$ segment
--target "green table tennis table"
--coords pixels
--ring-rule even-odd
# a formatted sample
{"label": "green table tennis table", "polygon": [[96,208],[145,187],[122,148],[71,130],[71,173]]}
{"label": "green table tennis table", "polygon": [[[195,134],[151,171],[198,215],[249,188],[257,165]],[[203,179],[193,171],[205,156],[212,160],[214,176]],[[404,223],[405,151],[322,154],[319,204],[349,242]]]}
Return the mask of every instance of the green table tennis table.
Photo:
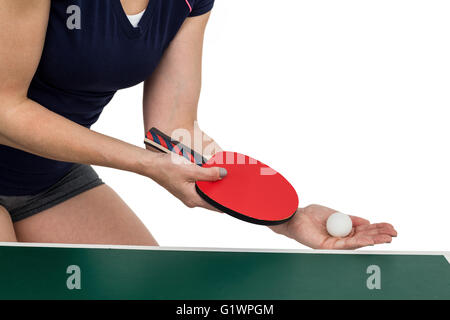
{"label": "green table tennis table", "polygon": [[191,248],[70,245],[0,243],[0,299],[71,299],[196,300],[258,300],[339,299],[450,299],[450,252],[405,252],[286,250],[258,250]]}

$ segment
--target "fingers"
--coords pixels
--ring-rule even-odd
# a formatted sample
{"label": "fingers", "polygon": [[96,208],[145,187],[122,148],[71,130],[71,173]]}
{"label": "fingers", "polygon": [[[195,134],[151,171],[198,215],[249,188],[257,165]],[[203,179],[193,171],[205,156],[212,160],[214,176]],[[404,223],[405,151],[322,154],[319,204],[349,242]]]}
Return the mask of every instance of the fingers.
{"label": "fingers", "polygon": [[161,157],[161,170],[158,171],[158,176],[151,177],[181,201],[185,205],[190,208],[201,207],[219,212],[221,212],[208,203],[196,192],[195,183],[197,181],[216,181],[221,179],[226,176],[227,172],[224,168],[215,167],[209,168],[203,168],[186,160],[186,159],[175,154],[174,155],[178,157],[179,162],[170,161],[169,154],[164,154],[164,157]]}
{"label": "fingers", "polygon": [[388,235],[384,234],[379,234],[381,235],[376,235],[372,238],[375,244],[379,244],[390,243],[392,242],[392,237]]}
{"label": "fingers", "polygon": [[369,225],[370,223],[369,221],[360,217],[349,215],[349,216],[351,219],[354,227],[365,225]]}
{"label": "fingers", "polygon": [[374,245],[388,243],[392,243],[392,238],[397,236],[397,233],[393,226],[387,223],[368,224],[362,220],[357,222],[365,223],[355,227],[350,236],[343,238],[336,238],[330,237],[324,242],[323,247],[324,249],[351,250]]}
{"label": "fingers", "polygon": [[339,238],[335,238],[331,237],[324,242],[321,249],[344,250],[352,250],[367,246],[373,246],[375,243],[373,239],[370,237],[359,236],[361,237]]}
{"label": "fingers", "polygon": [[371,245],[390,243],[392,242],[392,238],[397,236],[397,232],[393,228],[391,225],[384,223],[378,223],[380,224],[371,225],[363,231],[355,231],[355,235],[351,238],[345,239],[345,245],[352,249],[360,248],[366,246],[373,246]]}
{"label": "fingers", "polygon": [[357,231],[356,236],[356,237],[360,237],[371,238],[375,244],[391,243],[392,242],[392,238],[397,236],[397,232],[395,230],[391,225],[385,223],[381,223],[379,224],[371,225],[370,227],[365,230],[361,231]]}
{"label": "fingers", "polygon": [[201,207],[211,210],[217,210],[212,206],[200,197],[196,191],[194,185],[190,183],[188,188],[186,192],[180,200],[188,207],[190,208]]}
{"label": "fingers", "polygon": [[207,202],[201,198],[197,200],[199,201],[198,202],[197,207],[201,207],[205,209],[218,212],[223,213],[223,212],[211,205]]}
{"label": "fingers", "polygon": [[392,238],[397,236],[397,233],[393,226],[387,223],[378,223],[369,225],[365,224],[357,227],[355,229],[354,235],[350,238],[344,238],[341,244],[344,248],[349,249],[355,249],[367,246],[371,246],[379,244],[390,243],[392,242]]}
{"label": "fingers", "polygon": [[361,225],[356,227],[355,230],[357,232],[366,232],[373,231],[372,235],[375,234],[386,234],[392,237],[396,237],[397,236],[397,232],[391,224],[387,223],[375,223],[377,224]]}
{"label": "fingers", "polygon": [[369,232],[368,232],[363,235],[359,235],[359,237],[369,238],[372,239],[373,243],[376,244],[391,243],[392,241],[392,237],[391,235],[380,232],[377,232],[377,230],[373,230]]}
{"label": "fingers", "polygon": [[345,238],[337,240],[333,248],[333,249],[337,249],[352,250],[368,246],[371,246],[379,244],[390,243],[392,242],[392,237],[388,235],[384,234],[380,234],[372,236],[363,236],[361,235],[350,238]]}
{"label": "fingers", "polygon": [[188,191],[183,198],[185,199],[181,201],[189,208],[194,208],[199,207],[218,212],[222,213],[223,212],[211,205],[202,198],[195,190],[194,184],[190,182],[189,186]]}
{"label": "fingers", "polygon": [[227,174],[227,172],[225,168],[215,167],[208,168],[204,168],[197,166],[196,167],[191,174],[190,178],[191,176],[192,181],[216,181],[224,178]]}
{"label": "fingers", "polygon": [[361,248],[361,247],[372,246],[376,243],[375,242],[372,238],[368,237],[351,237],[353,238],[343,239],[342,245],[343,249],[352,249],[350,250]]}
{"label": "fingers", "polygon": [[389,230],[388,230],[381,228],[377,228],[375,229],[371,229],[363,231],[355,231],[358,233],[362,235],[369,236],[383,235],[383,234],[387,235],[391,237],[395,237],[395,234]]}

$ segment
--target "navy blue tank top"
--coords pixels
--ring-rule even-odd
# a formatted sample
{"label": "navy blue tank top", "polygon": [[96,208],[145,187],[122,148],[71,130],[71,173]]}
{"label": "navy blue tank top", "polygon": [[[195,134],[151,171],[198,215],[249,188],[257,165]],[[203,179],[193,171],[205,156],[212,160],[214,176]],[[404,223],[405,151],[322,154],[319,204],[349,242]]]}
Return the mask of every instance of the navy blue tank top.
{"label": "navy blue tank top", "polygon": [[[137,28],[133,27],[127,17],[119,0],[52,0],[48,28],[41,60],[28,92],[28,97],[46,108],[88,128],[97,121],[103,109],[110,101],[117,90],[133,86],[147,79],[159,62],[165,50],[187,17],[200,15],[212,10],[214,0],[150,0],[147,8]],[[0,195],[33,195],[45,190],[64,176],[74,164],[47,159],[5,146],[0,145]]]}

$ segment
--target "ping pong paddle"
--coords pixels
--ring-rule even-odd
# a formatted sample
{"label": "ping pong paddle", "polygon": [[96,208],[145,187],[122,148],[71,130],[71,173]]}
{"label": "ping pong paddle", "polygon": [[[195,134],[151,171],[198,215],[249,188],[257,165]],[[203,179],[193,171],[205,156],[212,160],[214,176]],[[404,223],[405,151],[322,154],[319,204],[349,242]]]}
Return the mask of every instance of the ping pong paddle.
{"label": "ping pong paddle", "polygon": [[204,168],[215,167],[224,167],[227,171],[227,176],[220,180],[212,182],[208,181],[196,181],[196,192],[208,203],[223,212],[247,222],[263,225],[275,225],[284,223],[293,217],[298,207],[299,202],[297,193],[290,183],[279,173],[259,161],[245,155],[236,152],[222,151],[215,154],[208,159],[204,157],[180,142],[173,139],[156,128],[152,128],[146,133],[145,144],[167,153],[173,152]]}

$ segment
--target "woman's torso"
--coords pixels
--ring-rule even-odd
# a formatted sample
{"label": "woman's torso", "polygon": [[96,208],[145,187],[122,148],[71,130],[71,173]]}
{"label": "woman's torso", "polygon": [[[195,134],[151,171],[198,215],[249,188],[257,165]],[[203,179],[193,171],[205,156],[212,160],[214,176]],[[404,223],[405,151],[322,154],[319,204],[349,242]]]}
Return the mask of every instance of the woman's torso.
{"label": "woman's torso", "polygon": [[[28,97],[50,110],[84,126],[89,127],[97,121],[103,109],[113,97],[117,90],[133,86],[145,80],[154,70],[170,42],[198,2],[200,7],[212,6],[213,0],[150,0],[137,28],[132,26],[119,0],[58,0],[52,2],[47,32],[41,60],[28,92]],[[5,146],[0,146],[0,195],[23,195],[34,194],[50,186],[70,170],[73,164],[46,159]]]}

